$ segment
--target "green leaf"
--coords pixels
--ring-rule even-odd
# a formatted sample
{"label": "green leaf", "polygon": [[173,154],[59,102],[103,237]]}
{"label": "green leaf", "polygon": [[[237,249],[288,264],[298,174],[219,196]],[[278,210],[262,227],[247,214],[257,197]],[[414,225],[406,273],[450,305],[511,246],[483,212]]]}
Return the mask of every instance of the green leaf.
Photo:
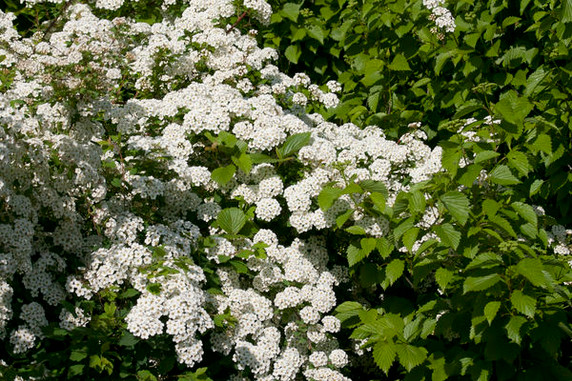
{"label": "green leaf", "polygon": [[127,331],[124,331],[123,334],[118,342],[118,345],[127,347],[131,347],[140,341],[140,339],[134,336],[131,332]]}
{"label": "green leaf", "polygon": [[489,218],[491,222],[502,229],[514,238],[517,238],[516,232],[514,230],[512,226],[508,220],[504,218],[499,215],[496,215]]}
{"label": "green leaf", "polygon": [[536,179],[531,185],[530,187],[529,194],[531,197],[539,192],[541,188],[544,183],[544,181],[539,179]]}
{"label": "green leaf", "polygon": [[151,294],[156,295],[160,294],[162,287],[160,283],[149,283],[146,287],[146,288]]}
{"label": "green leaf", "polygon": [[354,210],[352,209],[350,209],[339,215],[336,219],[336,226],[340,229],[351,216],[354,212]]}
{"label": "green leaf", "polygon": [[526,97],[520,97],[513,91],[509,91],[500,101],[495,104],[494,108],[497,113],[501,115],[504,120],[519,127],[522,127],[526,116],[530,113],[534,106],[530,103]]}
{"label": "green leaf", "polygon": [[149,371],[147,370],[141,370],[137,372],[137,380],[140,381],[157,381],[157,379],[155,375]]}
{"label": "green leaf", "polygon": [[485,199],[487,200],[483,201],[482,208],[486,215],[490,218],[496,215],[500,207],[499,203],[491,199]]}
{"label": "green leaf", "polygon": [[342,322],[351,318],[358,315],[359,312],[363,310],[363,306],[360,303],[352,301],[347,301],[337,306],[335,310],[336,314],[335,316]]}
{"label": "green leaf", "polygon": [[530,223],[536,228],[538,225],[537,215],[533,208],[529,205],[521,202],[515,202],[511,204],[511,206],[523,219]]}
{"label": "green leaf", "polygon": [[383,259],[388,258],[392,251],[393,251],[394,247],[389,240],[383,237],[377,239],[377,242],[376,247],[378,251]]}
{"label": "green leaf", "polygon": [[520,330],[523,324],[526,323],[526,318],[519,316],[512,316],[509,321],[505,327],[506,331],[507,331],[507,335],[510,339],[520,345],[521,339]]}
{"label": "green leaf", "polygon": [[475,277],[466,277],[463,287],[463,293],[482,291],[487,289],[493,286],[498,282],[502,280],[499,274],[491,274],[483,276]]}
{"label": "green leaf", "polygon": [[517,170],[520,175],[525,176],[533,169],[529,162],[526,155],[521,152],[512,150],[507,156],[508,161],[511,167]]}
{"label": "green leaf", "polygon": [[536,258],[524,258],[517,264],[516,269],[517,273],[523,276],[531,282],[534,286],[541,287],[545,288],[550,286],[550,279],[545,275],[543,265],[540,259]]}
{"label": "green leaf", "polygon": [[382,194],[386,199],[389,195],[389,193],[386,186],[383,182],[379,181],[371,180],[364,180],[359,183],[360,187],[364,190],[372,193],[376,192]]}
{"label": "green leaf", "polygon": [[447,286],[452,279],[454,274],[450,271],[444,268],[439,268],[438,270],[437,268],[435,275],[435,279],[442,291],[446,290]]}
{"label": "green leaf", "polygon": [[512,304],[515,309],[519,312],[531,318],[535,316],[534,315],[536,310],[536,300],[533,298],[525,294],[520,290],[515,290],[512,294],[510,298]]}
{"label": "green leaf", "polygon": [[463,193],[452,191],[445,194],[440,197],[441,200],[451,214],[461,225],[465,225],[467,221],[469,214],[469,200]]}
{"label": "green leaf", "polygon": [[298,17],[300,10],[301,4],[289,3],[285,3],[280,13],[282,16],[286,17],[295,23],[297,22]]}
{"label": "green leaf", "polygon": [[394,283],[396,280],[400,278],[403,273],[405,266],[404,261],[403,261],[399,259],[394,259],[385,267],[386,275],[386,276],[389,281],[390,285]]}
{"label": "green leaf", "polygon": [[363,227],[357,225],[353,225],[345,229],[345,231],[351,234],[358,235],[365,235],[366,233]]}
{"label": "green leaf", "polygon": [[572,22],[572,0],[563,0],[562,11],[562,22],[567,23]]}
{"label": "green leaf", "polygon": [[406,58],[401,54],[397,54],[394,58],[393,60],[388,66],[389,69],[395,71],[410,71],[411,69],[408,63]]}
{"label": "green leaf", "polygon": [[434,227],[435,232],[440,239],[442,243],[456,250],[459,245],[461,237],[461,233],[455,230],[451,224],[446,223],[442,225]]}
{"label": "green leaf", "polygon": [[365,253],[356,246],[350,244],[348,247],[346,254],[347,254],[348,264],[351,267],[365,258]]}
{"label": "green leaf", "polygon": [[370,193],[370,197],[373,203],[377,209],[378,211],[383,212],[385,209],[386,202],[385,198],[382,194],[377,192]]}
{"label": "green leaf", "polygon": [[312,25],[306,28],[306,30],[308,35],[309,36],[318,41],[323,45],[324,44],[324,40],[326,33],[322,28],[316,25]]}
{"label": "green leaf", "polygon": [[84,364],[77,364],[69,367],[68,372],[68,377],[70,378],[79,375],[83,374],[85,366]]}
{"label": "green leaf", "polygon": [[415,243],[417,239],[420,229],[416,227],[415,227],[406,231],[402,236],[402,241],[408,251],[411,251],[413,246]]}
{"label": "green leaf", "polygon": [[416,213],[421,213],[425,212],[426,206],[426,200],[424,194],[419,191],[412,191],[409,198],[409,203],[411,212]]}
{"label": "green leaf", "polygon": [[281,158],[285,158],[291,156],[305,146],[310,142],[311,135],[308,131],[304,133],[300,133],[292,135],[286,139],[282,147],[277,150],[278,156]]}
{"label": "green leaf", "polygon": [[291,62],[295,64],[297,64],[302,52],[299,45],[295,44],[294,44],[287,47],[284,52],[284,56]]}
{"label": "green leaf", "polygon": [[224,185],[230,181],[234,175],[236,171],[236,167],[232,164],[231,164],[224,167],[220,167],[214,170],[211,174],[211,178],[220,185]]}
{"label": "green leaf", "polygon": [[375,344],[373,348],[373,357],[375,362],[380,369],[387,375],[389,370],[395,359],[397,354],[394,343],[382,342],[380,341]]}
{"label": "green leaf", "polygon": [[218,215],[216,220],[218,223],[220,228],[227,232],[229,234],[235,235],[238,234],[245,224],[247,220],[247,218],[243,211],[237,208],[227,208],[220,211]]}
{"label": "green leaf", "polygon": [[235,165],[246,174],[249,174],[251,170],[253,164],[251,159],[249,155],[245,153],[242,153],[238,158],[232,155],[232,159]]}
{"label": "green leaf", "polygon": [[540,134],[532,145],[534,149],[538,151],[542,151],[548,155],[552,155],[552,141],[550,136],[545,134]]}
{"label": "green leaf", "polygon": [[484,314],[490,326],[494,319],[500,307],[501,303],[497,301],[493,301],[488,303],[487,303],[485,307],[484,308]]}
{"label": "green leaf", "polygon": [[405,367],[408,372],[409,372],[415,367],[423,363],[427,357],[427,350],[422,347],[418,347],[406,344],[401,344],[396,346],[396,349],[398,356],[400,364]]}
{"label": "green leaf", "polygon": [[321,191],[318,196],[318,205],[323,211],[327,211],[332,205],[344,192],[344,190],[339,188],[334,187],[326,186]]}
{"label": "green leaf", "polygon": [[499,165],[490,172],[489,177],[491,180],[493,182],[500,185],[514,185],[520,183],[520,182],[512,173],[509,168],[505,165]]}
{"label": "green leaf", "polygon": [[524,91],[524,95],[528,96],[535,95],[546,87],[546,85],[542,86],[538,86],[542,83],[542,81],[550,74],[545,71],[543,66],[541,66],[527,78],[526,86]]}
{"label": "green leaf", "polygon": [[82,351],[72,351],[70,355],[70,360],[76,362],[77,362],[81,361],[87,357],[87,353]]}
{"label": "green leaf", "polygon": [[501,155],[497,152],[488,150],[486,151],[482,151],[480,152],[475,156],[474,163],[478,163],[489,160],[497,157]]}

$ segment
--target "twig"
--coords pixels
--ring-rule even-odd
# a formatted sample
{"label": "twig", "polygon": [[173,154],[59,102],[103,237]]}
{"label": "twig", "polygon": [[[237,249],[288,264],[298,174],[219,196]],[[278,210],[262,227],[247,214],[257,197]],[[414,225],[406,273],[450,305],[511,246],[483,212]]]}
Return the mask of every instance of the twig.
{"label": "twig", "polygon": [[234,24],[226,31],[226,34],[230,33],[240,22],[248,13],[248,11],[244,11],[238,18]]}

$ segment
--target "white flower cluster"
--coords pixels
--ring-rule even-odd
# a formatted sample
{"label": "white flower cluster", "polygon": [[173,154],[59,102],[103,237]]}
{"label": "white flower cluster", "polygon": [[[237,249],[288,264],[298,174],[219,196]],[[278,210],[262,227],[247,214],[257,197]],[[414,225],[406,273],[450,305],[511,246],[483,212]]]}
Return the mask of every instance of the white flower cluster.
{"label": "white flower cluster", "polygon": [[[218,270],[224,295],[214,295],[211,300],[220,315],[228,312],[237,322],[233,327],[214,334],[211,339],[213,348],[224,354],[232,354],[239,370],[249,369],[256,380],[295,380],[300,373],[313,372],[315,367],[328,367],[343,368],[347,363],[347,355],[340,347],[334,336],[341,328],[341,323],[336,317],[327,314],[336,306],[336,298],[333,288],[346,278],[341,270],[337,276],[327,270],[328,257],[324,242],[315,238],[305,241],[297,239],[288,247],[278,244],[278,238],[274,232],[262,228],[254,237],[251,245],[261,242],[266,245],[267,258],[263,259],[252,256],[248,259],[248,267],[255,275],[250,288],[245,289],[238,273],[231,269]],[[347,380],[338,371],[325,368],[333,379]]]}
{"label": "white flower cluster", "polygon": [[567,229],[561,225],[553,225],[551,231],[547,233],[548,237],[548,241],[550,245],[553,249],[556,254],[563,255],[569,255],[572,250],[572,229]]}
{"label": "white flower cluster", "polygon": [[436,28],[432,29],[432,33],[439,34],[441,29],[446,32],[451,33],[455,31],[456,25],[455,20],[451,13],[447,8],[443,7],[445,0],[423,0],[423,5],[432,12],[429,18],[436,23]]}
{"label": "white flower cluster", "polygon": [[[317,196],[326,184],[334,183],[343,188],[349,185],[348,179],[353,177],[358,182],[369,180],[382,182],[389,191],[388,204],[391,205],[400,191],[406,191],[410,187],[402,185],[405,179],[411,180],[411,185],[429,178],[433,174],[441,171],[441,148],[432,149],[422,142],[427,137],[420,131],[402,136],[399,143],[386,139],[382,131],[378,128],[371,126],[363,130],[352,124],[340,126],[326,122],[315,116],[318,125],[312,131],[312,143],[302,148],[299,153],[299,158],[306,166],[307,171],[303,179],[285,189],[284,196],[290,212],[290,224],[300,233],[315,229],[319,230],[334,226],[337,215],[349,209],[355,209],[352,219],[369,234],[380,237],[387,233],[388,223],[384,218],[374,218],[361,212],[357,204],[361,200],[349,195],[344,195],[337,199],[331,208],[325,213],[317,207]],[[344,164],[341,170],[339,163]]]}

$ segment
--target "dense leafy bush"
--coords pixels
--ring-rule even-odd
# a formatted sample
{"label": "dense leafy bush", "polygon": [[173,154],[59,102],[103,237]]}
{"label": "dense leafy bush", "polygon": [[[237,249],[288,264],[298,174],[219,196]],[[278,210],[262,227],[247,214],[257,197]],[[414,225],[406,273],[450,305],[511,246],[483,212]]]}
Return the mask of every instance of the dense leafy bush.
{"label": "dense leafy bush", "polygon": [[572,6],[569,1],[492,0],[488,1],[461,0],[446,4],[455,18],[455,32],[448,32],[427,19],[435,17],[428,8],[445,3],[438,1],[396,0],[312,1],[293,2],[274,0],[274,7],[280,10],[273,15],[271,27],[260,33],[265,44],[286,52],[281,59],[281,68],[306,72],[317,82],[335,79],[343,85],[342,104],[330,113],[337,121],[381,125],[388,136],[396,139],[407,130],[408,123],[422,121],[426,132],[435,144],[445,140],[460,127],[455,123],[459,118],[495,116],[503,119],[498,128],[501,138],[500,154],[512,151],[508,164],[515,173],[524,176],[522,190],[531,194],[533,202],[540,204],[562,223],[571,223],[572,193],[570,158],[572,136],[570,122],[572,61],[569,48],[572,37]]}
{"label": "dense leafy bush", "polygon": [[[446,9],[442,1],[399,1],[280,3],[275,14],[264,1],[98,2],[28,2],[28,9],[9,4],[21,17],[0,13],[1,96],[0,123],[0,329],[6,354],[0,358],[0,374],[7,379],[98,379],[265,380],[430,379],[571,379],[571,308],[570,231],[565,229],[571,178],[560,175],[570,151],[568,76],[569,3],[460,1]],[[283,54],[257,46],[257,39],[276,45]]]}

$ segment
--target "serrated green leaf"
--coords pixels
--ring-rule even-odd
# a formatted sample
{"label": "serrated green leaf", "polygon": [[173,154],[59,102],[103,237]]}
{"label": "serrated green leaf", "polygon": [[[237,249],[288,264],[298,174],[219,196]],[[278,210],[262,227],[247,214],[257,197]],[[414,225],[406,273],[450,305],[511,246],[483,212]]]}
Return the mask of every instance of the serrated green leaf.
{"label": "serrated green leaf", "polygon": [[485,307],[484,308],[484,316],[485,316],[490,326],[495,317],[500,307],[501,303],[497,301],[493,301],[488,303],[487,303]]}
{"label": "serrated green leaf", "polygon": [[467,277],[463,285],[463,293],[482,291],[494,286],[497,282],[502,281],[502,279],[499,274],[491,274],[482,276],[474,277]]}
{"label": "serrated green leaf", "polygon": [[414,191],[410,193],[409,198],[410,210],[414,213],[421,213],[425,212],[426,204],[426,200],[424,194],[419,191]]}
{"label": "serrated green leaf", "polygon": [[439,268],[438,270],[437,268],[435,275],[435,279],[442,291],[446,290],[447,286],[452,279],[454,274],[450,271],[444,268]]}
{"label": "serrated green leaf", "polygon": [[455,228],[450,224],[446,223],[446,224],[435,226],[434,230],[437,235],[441,240],[442,243],[456,250],[459,245],[461,237],[461,233],[455,230]]}
{"label": "serrated green leaf", "polygon": [[410,71],[411,69],[408,63],[406,58],[401,54],[397,54],[392,61],[388,66],[389,69],[395,71]]}
{"label": "serrated green leaf", "polygon": [[490,180],[495,183],[501,185],[514,185],[520,183],[520,182],[512,173],[509,168],[505,165],[499,165],[490,172],[489,175]]}
{"label": "serrated green leaf", "polygon": [[131,332],[127,331],[124,331],[123,334],[118,342],[118,345],[123,346],[130,347],[134,345],[140,341],[140,339],[134,336]]}
{"label": "serrated green leaf", "polygon": [[298,17],[300,10],[301,4],[291,3],[285,3],[280,13],[281,15],[289,19],[295,23],[297,22]]}
{"label": "serrated green leaf", "polygon": [[351,234],[358,235],[365,235],[366,233],[363,227],[357,225],[353,225],[345,229],[345,231]]}
{"label": "serrated green leaf", "polygon": [[68,377],[72,377],[83,374],[85,366],[84,364],[77,364],[69,367],[68,372]]}
{"label": "serrated green leaf", "polygon": [[519,316],[512,316],[507,324],[505,328],[507,332],[507,336],[513,341],[520,345],[521,339],[520,330],[523,324],[526,323],[526,318]]}
{"label": "serrated green leaf", "polygon": [[411,251],[413,246],[415,243],[417,239],[420,229],[416,227],[415,227],[406,231],[402,236],[402,241],[404,245],[408,250],[409,251]]}
{"label": "serrated green leaf", "polygon": [[324,39],[326,35],[326,31],[317,25],[311,25],[306,29],[308,36],[309,36],[318,41],[323,45],[324,43]]}
{"label": "serrated green leaf", "polygon": [[295,44],[292,44],[286,48],[284,52],[284,56],[291,62],[295,64],[297,64],[302,52],[299,45]]}
{"label": "serrated green leaf", "polygon": [[336,217],[336,225],[339,229],[340,228],[344,225],[354,212],[353,208],[343,213]]}
{"label": "serrated green leaf", "polygon": [[394,230],[393,235],[396,242],[397,245],[397,243],[403,234],[414,226],[415,220],[413,217],[411,217],[401,222]]}
{"label": "serrated green leaf", "polygon": [[529,196],[532,196],[538,193],[540,190],[544,182],[543,180],[537,179],[531,184],[529,192]]}
{"label": "serrated green leaf", "polygon": [[394,343],[382,342],[377,342],[373,348],[373,357],[375,362],[380,369],[387,375],[389,370],[395,359],[397,354]]}
{"label": "serrated green leaf", "polygon": [[533,148],[539,151],[541,151],[547,154],[547,155],[551,155],[553,151],[552,150],[552,141],[550,136],[545,134],[540,134],[536,139],[532,145]]}
{"label": "serrated green leaf", "polygon": [[399,344],[401,345],[396,345],[396,349],[398,356],[400,364],[405,367],[408,372],[409,372],[415,367],[423,363],[427,357],[427,350],[422,347],[418,347],[406,344]]}
{"label": "serrated green leaf", "polygon": [[545,71],[543,66],[539,66],[527,79],[526,86],[525,85],[524,95],[527,96],[535,95],[544,89],[547,85],[541,85],[542,81],[547,77],[549,73]]}
{"label": "serrated green leaf", "polygon": [[469,201],[467,197],[463,194],[455,191],[451,191],[441,196],[440,199],[451,214],[461,225],[465,225],[467,221],[469,214]]}
{"label": "serrated green leaf", "polygon": [[562,14],[561,18],[562,22],[567,23],[572,22],[572,0],[563,0],[562,10]]}
{"label": "serrated green leaf", "polygon": [[516,269],[517,273],[523,276],[531,282],[534,286],[541,287],[545,288],[550,286],[550,280],[545,273],[543,265],[540,259],[536,258],[524,258],[517,264]]}
{"label": "serrated green leaf", "polygon": [[233,177],[236,171],[236,167],[232,164],[229,164],[229,165],[215,169],[211,174],[211,178],[220,185],[224,185],[230,181]]}
{"label": "serrated green leaf", "polygon": [[71,361],[77,362],[81,361],[87,357],[87,353],[82,351],[72,351],[69,358],[70,358]]}
{"label": "serrated green leaf", "polygon": [[219,212],[216,220],[218,223],[220,228],[227,232],[229,234],[235,235],[239,233],[246,223],[247,219],[245,213],[241,210],[237,208],[225,208]]}
{"label": "serrated green leaf", "polygon": [[389,281],[390,285],[392,284],[398,279],[402,276],[405,266],[404,261],[403,261],[399,259],[393,259],[385,268],[386,277]]}
{"label": "serrated green leaf", "polygon": [[344,190],[339,188],[334,187],[326,186],[321,191],[318,196],[318,205],[323,211],[327,211],[333,204],[344,192]]}
{"label": "serrated green leaf", "polygon": [[383,237],[377,239],[376,249],[377,249],[383,259],[388,258],[392,251],[393,251],[394,247],[389,240]]}
{"label": "serrated green leaf", "polygon": [[249,174],[251,170],[253,164],[250,155],[246,154],[247,153],[243,153],[238,157],[232,156],[232,159],[235,165],[242,171],[246,174]]}
{"label": "serrated green leaf", "polygon": [[370,197],[373,203],[377,209],[382,213],[385,209],[386,201],[384,196],[380,193],[376,192],[371,192]]}
{"label": "serrated green leaf", "polygon": [[511,206],[523,219],[530,223],[536,228],[538,225],[538,220],[537,215],[531,205],[525,204],[521,202],[515,202],[511,204]]}
{"label": "serrated green leaf", "polygon": [[367,238],[362,238],[360,241],[361,249],[365,254],[367,256],[376,248],[377,240],[374,238],[369,237]]}
{"label": "serrated green leaf", "polygon": [[525,176],[533,169],[529,162],[526,155],[521,152],[512,150],[507,156],[507,158],[511,167],[517,170],[520,175]]}
{"label": "serrated green leaf", "polygon": [[510,298],[512,304],[515,309],[519,312],[531,318],[534,316],[536,309],[536,300],[533,298],[525,294],[520,290],[514,290]]}
{"label": "serrated green leaf", "polygon": [[311,135],[308,131],[304,133],[300,133],[292,135],[288,137],[282,146],[277,151],[279,157],[284,158],[288,157],[299,151],[303,147],[309,144]]}
{"label": "serrated green leaf", "polygon": [[389,195],[389,193],[386,186],[383,182],[379,181],[371,180],[364,180],[359,183],[360,187],[364,190],[372,193],[376,192],[382,194],[386,199]]}
{"label": "serrated green leaf", "polygon": [[494,223],[494,224],[502,229],[514,238],[518,237],[517,236],[515,231],[514,231],[513,227],[508,220],[498,215],[496,215],[489,218],[490,222]]}
{"label": "serrated green leaf", "polygon": [[365,253],[356,246],[350,244],[348,247],[346,254],[347,254],[348,264],[351,267],[365,258]]}
{"label": "serrated green leaf", "polygon": [[513,91],[510,91],[495,104],[494,108],[497,113],[501,115],[504,120],[519,127],[522,127],[526,116],[530,113],[534,106],[530,103],[526,97],[518,97],[517,93]]}
{"label": "serrated green leaf", "polygon": [[343,322],[355,316],[358,316],[359,312],[363,310],[363,306],[360,303],[352,301],[347,301],[343,303],[336,307],[335,312],[335,316],[342,322]]}
{"label": "serrated green leaf", "polygon": [[475,156],[474,163],[478,163],[492,159],[497,157],[501,155],[497,152],[488,150],[486,151],[482,151],[480,152]]}

